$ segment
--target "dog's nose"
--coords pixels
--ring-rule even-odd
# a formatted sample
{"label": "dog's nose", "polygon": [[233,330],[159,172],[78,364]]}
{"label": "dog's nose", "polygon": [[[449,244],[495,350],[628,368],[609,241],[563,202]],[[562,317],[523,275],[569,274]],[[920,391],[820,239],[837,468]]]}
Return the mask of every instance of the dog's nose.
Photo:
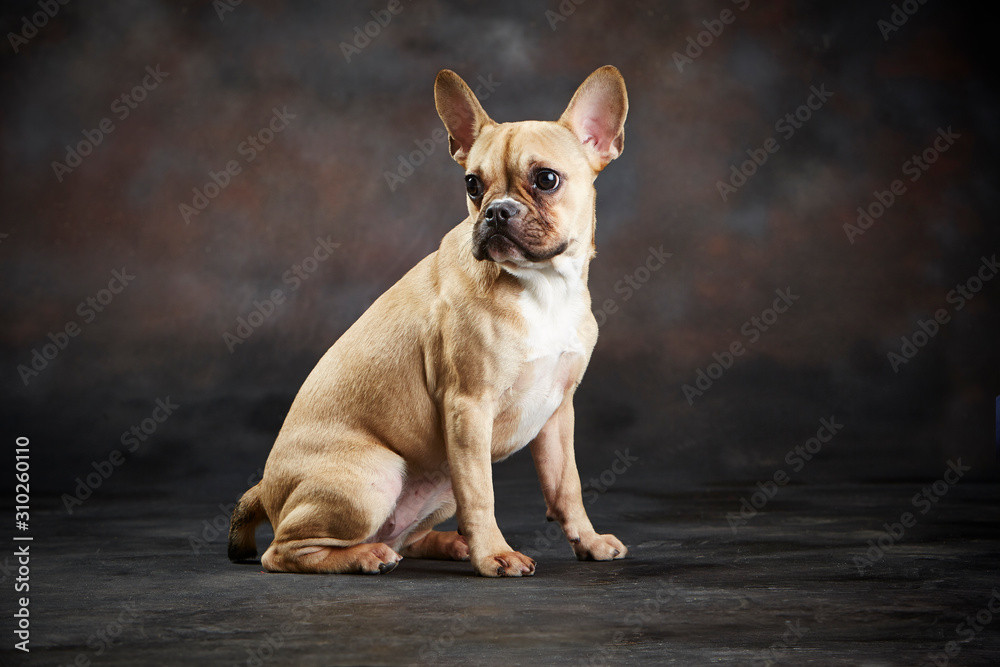
{"label": "dog's nose", "polygon": [[517,212],[517,208],[513,202],[505,200],[492,203],[487,208],[484,214],[485,219],[487,223],[499,228],[507,223],[510,218],[516,216]]}

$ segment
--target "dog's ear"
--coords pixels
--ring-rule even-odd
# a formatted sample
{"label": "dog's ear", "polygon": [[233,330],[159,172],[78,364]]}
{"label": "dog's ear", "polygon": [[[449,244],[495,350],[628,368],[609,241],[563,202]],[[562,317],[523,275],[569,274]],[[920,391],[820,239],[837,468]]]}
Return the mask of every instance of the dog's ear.
{"label": "dog's ear", "polygon": [[483,109],[472,90],[456,73],[450,70],[440,70],[435,81],[435,106],[449,134],[449,149],[453,158],[464,167],[471,147],[484,126],[494,124]]}
{"label": "dog's ear", "polygon": [[559,121],[571,129],[583,145],[589,162],[596,172],[600,172],[609,162],[621,154],[624,142],[624,125],[628,109],[627,93],[624,81],[618,69],[612,66],[604,66],[591,74],[578,88]]}

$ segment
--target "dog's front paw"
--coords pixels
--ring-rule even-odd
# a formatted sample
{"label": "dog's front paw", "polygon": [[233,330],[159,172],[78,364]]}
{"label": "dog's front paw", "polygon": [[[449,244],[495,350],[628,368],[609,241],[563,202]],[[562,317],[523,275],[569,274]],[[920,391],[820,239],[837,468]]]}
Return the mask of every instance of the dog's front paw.
{"label": "dog's front paw", "polygon": [[624,544],[613,535],[609,534],[601,535],[595,533],[588,537],[583,537],[570,541],[578,560],[587,560],[604,561],[624,558],[628,551]]}
{"label": "dog's front paw", "polygon": [[479,559],[474,559],[474,567],[478,574],[489,577],[513,577],[530,576],[534,574],[535,566],[534,560],[516,551],[508,551],[493,554],[485,558]]}

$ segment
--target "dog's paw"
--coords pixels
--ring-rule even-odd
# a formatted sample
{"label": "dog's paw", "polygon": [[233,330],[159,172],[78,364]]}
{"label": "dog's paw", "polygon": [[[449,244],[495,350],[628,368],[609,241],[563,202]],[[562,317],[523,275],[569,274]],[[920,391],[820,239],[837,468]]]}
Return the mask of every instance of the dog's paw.
{"label": "dog's paw", "polygon": [[432,530],[420,539],[404,547],[401,552],[404,557],[465,561],[470,559],[470,552],[467,540],[455,531],[443,532]]}
{"label": "dog's paw", "polygon": [[357,556],[357,571],[366,574],[383,574],[392,571],[403,557],[385,544],[381,543],[374,543],[366,546]]}
{"label": "dog's paw", "polygon": [[485,558],[474,560],[474,567],[478,574],[489,577],[513,577],[530,576],[534,574],[535,566],[534,560],[516,551],[508,551],[490,555]]}
{"label": "dog's paw", "polygon": [[460,561],[466,561],[470,560],[470,550],[466,538],[456,533],[453,538],[445,542],[444,547],[444,557],[450,559]]}
{"label": "dog's paw", "polygon": [[621,559],[627,555],[628,551],[624,544],[613,535],[609,534],[601,535],[595,533],[588,537],[583,537],[575,541],[570,541],[578,560],[590,560],[601,561]]}

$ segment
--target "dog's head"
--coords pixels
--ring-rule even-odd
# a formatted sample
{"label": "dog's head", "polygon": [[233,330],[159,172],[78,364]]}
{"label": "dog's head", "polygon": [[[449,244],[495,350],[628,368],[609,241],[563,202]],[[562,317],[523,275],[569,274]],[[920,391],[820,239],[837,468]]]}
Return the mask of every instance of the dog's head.
{"label": "dog's head", "polygon": [[465,182],[472,229],[472,254],[478,260],[495,261],[509,270],[537,268],[562,258],[588,259],[593,253],[595,193],[593,183],[598,173],[622,152],[628,101],[624,82],[617,68],[605,66],[592,73],[581,85],[558,121],[525,121],[499,124],[490,119],[469,87],[454,71],[442,70],[435,81],[436,108],[448,132],[451,156],[466,169]]}

